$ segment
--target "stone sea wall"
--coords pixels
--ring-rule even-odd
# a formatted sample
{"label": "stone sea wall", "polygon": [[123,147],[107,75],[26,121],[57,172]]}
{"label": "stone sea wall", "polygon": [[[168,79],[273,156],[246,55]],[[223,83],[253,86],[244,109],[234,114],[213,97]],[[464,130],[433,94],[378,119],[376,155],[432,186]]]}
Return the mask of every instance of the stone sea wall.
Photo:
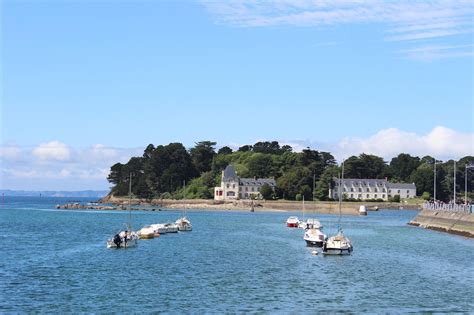
{"label": "stone sea wall", "polygon": [[408,223],[409,225],[418,226],[423,228],[435,230],[464,236],[474,238],[474,214],[470,213],[454,212],[443,211],[423,210],[410,222]]}

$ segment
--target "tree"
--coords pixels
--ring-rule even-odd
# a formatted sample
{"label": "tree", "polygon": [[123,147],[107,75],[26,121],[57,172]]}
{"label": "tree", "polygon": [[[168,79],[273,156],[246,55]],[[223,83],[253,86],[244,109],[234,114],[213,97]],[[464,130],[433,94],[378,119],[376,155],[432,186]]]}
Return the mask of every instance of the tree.
{"label": "tree", "polygon": [[196,143],[195,147],[190,150],[191,157],[194,165],[196,169],[199,173],[203,172],[210,171],[213,159],[216,154],[214,148],[217,142],[205,141],[200,142]]}
{"label": "tree", "polygon": [[271,186],[269,184],[265,183],[260,188],[260,192],[263,198],[263,199],[267,200],[272,199],[273,194],[273,190]]}
{"label": "tree", "polygon": [[250,145],[245,145],[241,147],[239,147],[238,151],[243,152],[247,152],[252,151],[252,146]]}
{"label": "tree", "polygon": [[352,156],[344,162],[344,178],[363,178],[376,179],[385,177],[386,168],[386,164],[382,158],[374,155],[362,154],[358,156],[360,157]]}
{"label": "tree", "polygon": [[424,193],[423,191],[422,198],[422,199],[428,201],[426,200],[430,200],[431,196],[429,192],[425,191]]}
{"label": "tree", "polygon": [[390,166],[390,171],[393,176],[402,181],[407,181],[412,173],[417,169],[421,162],[418,157],[413,157],[409,154],[401,153],[396,157],[391,159]]}
{"label": "tree", "polygon": [[218,150],[218,154],[224,154],[222,155],[231,154],[233,153],[233,150],[230,148],[231,147],[225,146],[223,147]]}
{"label": "tree", "polygon": [[248,170],[251,175],[259,178],[263,178],[271,176],[274,176],[275,170],[273,165],[273,161],[271,156],[267,154],[255,153],[250,159],[248,163]]}
{"label": "tree", "polygon": [[339,176],[340,168],[336,166],[332,165],[332,166],[327,167],[316,184],[315,192],[315,196],[317,200],[328,200],[329,198],[329,189],[333,188],[333,179]]}

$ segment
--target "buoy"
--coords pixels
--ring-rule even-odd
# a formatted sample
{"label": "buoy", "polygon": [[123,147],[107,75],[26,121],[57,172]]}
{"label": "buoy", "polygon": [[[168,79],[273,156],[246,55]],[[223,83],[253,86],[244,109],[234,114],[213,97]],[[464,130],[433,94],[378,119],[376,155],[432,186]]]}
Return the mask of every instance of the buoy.
{"label": "buoy", "polygon": [[318,255],[318,251],[317,250],[313,250],[312,253],[312,255]]}

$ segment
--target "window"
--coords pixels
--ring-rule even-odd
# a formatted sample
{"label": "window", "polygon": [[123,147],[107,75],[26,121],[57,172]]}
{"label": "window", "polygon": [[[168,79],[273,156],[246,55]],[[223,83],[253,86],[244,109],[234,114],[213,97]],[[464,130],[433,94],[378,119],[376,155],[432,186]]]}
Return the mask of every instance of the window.
{"label": "window", "polygon": [[410,191],[408,189],[406,192],[408,196]]}
{"label": "window", "polygon": [[377,198],[377,194],[376,195],[375,193],[374,198]]}
{"label": "window", "polygon": [[371,189],[367,188],[367,192],[370,192],[370,190]]}
{"label": "window", "polygon": [[228,184],[225,186],[228,188],[230,188],[230,185]]}
{"label": "window", "polygon": [[351,192],[355,191],[353,190],[355,189],[351,188]]}
{"label": "window", "polygon": [[378,188],[375,188],[375,192],[378,192]]}
{"label": "window", "polygon": [[369,198],[369,194],[368,195],[367,193],[366,198]]}
{"label": "window", "polygon": [[386,192],[386,189],[384,188],[381,190],[384,192]]}
{"label": "window", "polygon": [[235,196],[235,192],[231,191],[229,191],[228,193],[227,191],[227,196],[233,196],[231,197]]}
{"label": "window", "polygon": [[343,191],[346,192],[347,191],[346,188],[343,188]]}
{"label": "window", "polygon": [[[245,191],[248,191],[248,187],[245,187]],[[247,197],[247,194],[246,195]]]}
{"label": "window", "polygon": [[362,194],[358,194],[358,198],[361,199],[362,198]]}
{"label": "window", "polygon": [[353,194],[351,194],[350,197],[353,198]]}
{"label": "window", "polygon": [[400,190],[398,190],[398,194],[400,194]]}
{"label": "window", "polygon": [[358,191],[361,192],[362,192],[362,188],[359,188]]}
{"label": "window", "polygon": [[235,190],[235,184],[234,184],[232,186]]}
{"label": "window", "polygon": [[251,189],[252,193],[254,191],[254,187],[252,187]]}
{"label": "window", "polygon": [[391,193],[392,192],[390,188],[389,193]]}

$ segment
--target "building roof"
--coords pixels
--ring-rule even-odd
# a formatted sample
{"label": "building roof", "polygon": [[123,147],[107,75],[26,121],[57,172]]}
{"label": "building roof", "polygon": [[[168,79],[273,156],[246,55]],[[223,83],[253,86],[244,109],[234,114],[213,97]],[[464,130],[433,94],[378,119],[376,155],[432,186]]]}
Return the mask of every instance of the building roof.
{"label": "building roof", "polygon": [[392,189],[416,189],[416,185],[413,183],[388,183],[388,187]]}
{"label": "building roof", "polygon": [[239,185],[242,186],[261,186],[265,184],[267,184],[271,186],[272,187],[276,186],[276,182],[275,179],[271,178],[257,178],[259,179],[251,178],[240,178],[240,182]]}
{"label": "building roof", "polygon": [[[393,183],[389,182],[385,179],[356,179],[346,178],[348,179],[343,179],[343,185],[348,186],[354,185],[355,186],[362,186],[373,187],[386,185],[388,188],[397,189],[416,189],[416,185],[413,183]],[[333,179],[337,186],[338,182],[339,184],[339,179],[337,178],[333,178]]]}
{"label": "building roof", "polygon": [[224,181],[237,181],[238,179],[235,169],[232,165],[229,165],[225,168],[224,172],[224,176],[223,177]]}

